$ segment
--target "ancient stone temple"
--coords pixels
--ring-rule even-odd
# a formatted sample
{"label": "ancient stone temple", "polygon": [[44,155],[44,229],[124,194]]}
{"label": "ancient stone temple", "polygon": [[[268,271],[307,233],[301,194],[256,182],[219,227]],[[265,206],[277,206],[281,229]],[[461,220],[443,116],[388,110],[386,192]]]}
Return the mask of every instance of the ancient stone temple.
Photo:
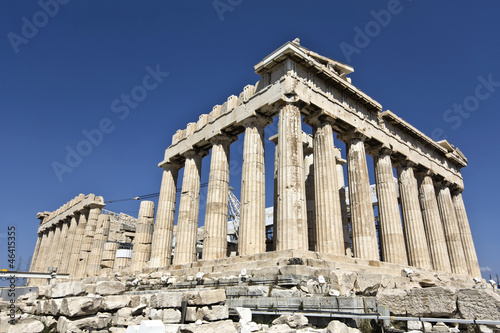
{"label": "ancient stone temple", "polygon": [[[254,67],[262,79],[255,85],[247,85],[239,96],[230,96],[224,104],[215,106],[211,112],[200,116],[199,120],[176,132],[159,166],[164,169],[152,246],[151,267],[170,265],[179,168],[184,168],[179,209],[177,242],[173,260],[174,266],[196,262],[196,234],[198,219],[201,167],[204,156],[212,149],[207,199],[203,261],[226,258],[227,199],[229,172],[229,146],[239,134],[244,133],[241,193],[242,206],[238,249],[241,257],[265,253],[265,203],[264,128],[275,116],[279,116],[275,166],[275,219],[274,242],[276,251],[301,250],[334,255],[333,261],[352,252],[353,256],[376,266],[378,261],[471,276],[480,276],[477,258],[461,193],[464,187],[460,169],[468,164],[462,152],[445,141],[436,142],[422,133],[354,86],[348,76],[354,68],[310,51],[295,41],[284,45]],[[346,216],[346,201],[342,200],[343,176],[337,166],[341,162],[334,144],[334,135],[346,145],[349,211],[349,222]],[[379,230],[377,234],[370,190],[366,153],[374,158],[376,192],[379,206]],[[313,128],[312,140],[307,140],[302,130],[305,123]],[[313,196],[312,214],[308,214],[308,192]],[[397,168],[397,183],[393,181],[393,168]],[[314,181],[305,181],[311,169]],[[351,228],[352,239],[345,235]],[[311,225],[314,233],[307,232]]]}
{"label": "ancient stone temple", "polygon": [[[349,318],[349,325],[361,327],[360,321],[369,319],[391,331],[394,321],[403,321],[407,330],[457,332],[458,324],[500,325],[500,295],[494,282],[482,280],[462,194],[464,183],[460,170],[468,164],[465,156],[447,141],[435,142],[355,87],[348,76],[354,68],[309,51],[296,40],[280,47],[254,67],[261,78],[256,85],[247,85],[238,96],[233,96],[175,134],[160,163],[163,173],[157,207],[152,201],[142,201],[137,218],[105,210],[105,199],[93,194],[77,196],[53,212],[39,213],[38,239],[32,260],[30,284],[37,291],[18,298],[21,318],[16,331],[43,332],[47,327],[62,332],[100,331],[105,332],[149,332],[152,326],[163,332],[338,332],[341,324],[330,319]],[[231,145],[239,135],[243,140],[243,156],[238,228],[228,228],[228,208],[236,197],[229,185]],[[199,215],[202,162],[209,165],[205,215]],[[252,323],[252,313],[264,316],[282,316],[271,322]],[[265,146],[268,142],[274,154],[274,165],[265,165]],[[373,157],[374,181],[370,184],[367,158],[367,154]],[[277,121],[277,134],[267,138],[264,129]],[[273,207],[266,208],[266,195],[273,198]],[[0,311],[0,332],[6,315],[6,311]],[[335,146],[339,141],[345,142],[345,153]],[[47,278],[47,271],[56,273]],[[211,149],[210,160],[205,160]]]}
{"label": "ancient stone temple", "polygon": [[[142,202],[137,225],[128,241],[133,244],[133,252],[118,248],[120,241],[109,237],[109,215],[101,214],[104,203],[102,197],[80,195],[53,213],[38,213],[41,220],[31,271],[45,271],[52,266],[59,272],[78,277],[97,275],[100,271],[122,271],[129,268],[133,271],[170,266],[174,268],[191,267],[197,260],[197,244],[201,167],[204,156],[212,149],[203,238],[202,260],[208,268],[213,261],[227,258],[227,235],[230,145],[244,132],[238,255],[241,261],[253,261],[257,255],[279,256],[280,251],[305,251],[305,257],[321,255],[327,261],[381,266],[385,263],[479,277],[479,266],[461,193],[464,187],[460,169],[468,164],[465,155],[446,141],[435,142],[355,87],[348,76],[354,68],[303,48],[297,40],[285,44],[254,67],[262,79],[255,85],[247,85],[239,96],[230,96],[227,101],[175,133],[160,165],[163,174],[155,224],[153,220],[155,208],[152,202]],[[273,255],[266,251],[264,129],[278,116],[278,134],[269,139],[275,143]],[[366,157],[367,153],[373,157],[379,220],[376,226]],[[175,251],[173,245],[178,175],[180,168],[184,168],[178,212]],[[346,160],[342,159],[334,143],[334,135],[346,144]],[[345,191],[343,171],[344,163],[347,167],[348,199]],[[312,136],[302,132],[304,124],[312,127]],[[397,168],[397,182],[392,169]],[[235,260],[228,257],[227,265]]]}

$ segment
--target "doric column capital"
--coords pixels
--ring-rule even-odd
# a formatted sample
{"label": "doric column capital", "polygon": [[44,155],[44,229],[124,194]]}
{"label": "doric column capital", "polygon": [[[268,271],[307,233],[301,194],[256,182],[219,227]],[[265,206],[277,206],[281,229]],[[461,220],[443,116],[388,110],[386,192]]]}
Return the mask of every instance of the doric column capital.
{"label": "doric column capital", "polygon": [[369,147],[366,148],[366,153],[373,157],[380,156],[384,156],[391,155],[393,152],[392,147],[386,144],[382,143],[375,146]]}
{"label": "doric column capital", "polygon": [[414,168],[417,164],[409,159],[405,156],[400,156],[402,157],[397,158],[395,162],[395,166],[398,168]]}
{"label": "doric column capital", "polygon": [[85,215],[89,213],[89,209],[88,206],[83,208],[80,210],[76,212],[80,214],[81,217],[82,214]]}
{"label": "doric column capital", "polygon": [[428,176],[432,178],[437,174],[432,170],[430,169],[419,169],[421,170],[416,170],[414,173],[416,177],[418,180],[422,180],[424,178]]}
{"label": "doric column capital", "polygon": [[336,119],[334,116],[325,114],[323,110],[319,110],[321,111],[314,112],[305,117],[304,117],[303,121],[307,124],[314,128],[320,127],[320,126],[324,124],[328,124],[332,125],[335,123]]}
{"label": "doric column capital", "polygon": [[445,179],[440,179],[435,181],[434,180],[434,184],[435,188],[440,190],[441,189],[450,188],[451,182]]}
{"label": "doric column capital", "polygon": [[213,144],[229,144],[237,140],[237,136],[231,136],[224,133],[216,135],[214,137],[210,138],[210,142]]}
{"label": "doric column capital", "polygon": [[49,216],[50,213],[46,211],[44,212],[38,212],[37,215],[37,219],[41,220],[40,221],[40,223],[43,223],[45,219]]}
{"label": "doric column capital", "polygon": [[186,158],[193,158],[198,156],[203,157],[209,154],[207,150],[198,149],[194,148],[183,153],[183,156]]}
{"label": "doric column capital", "polygon": [[346,143],[351,140],[356,139],[363,141],[367,140],[370,137],[361,131],[361,130],[355,128],[348,131],[338,134],[337,137],[340,140]]}
{"label": "doric column capital", "polygon": [[106,206],[102,201],[102,203],[100,202],[94,202],[90,204],[89,203],[88,208],[92,209],[95,208],[101,208],[101,209]]}
{"label": "doric column capital", "polygon": [[175,161],[170,161],[161,165],[161,168],[166,171],[179,170],[182,166],[183,165],[179,162]]}
{"label": "doric column capital", "polygon": [[464,189],[464,187],[463,186],[459,184],[454,183],[450,185],[450,190],[452,195],[456,195],[462,193]]}
{"label": "doric column capital", "polygon": [[256,114],[247,118],[240,122],[245,127],[264,127],[273,122],[272,118],[262,115],[256,113]]}

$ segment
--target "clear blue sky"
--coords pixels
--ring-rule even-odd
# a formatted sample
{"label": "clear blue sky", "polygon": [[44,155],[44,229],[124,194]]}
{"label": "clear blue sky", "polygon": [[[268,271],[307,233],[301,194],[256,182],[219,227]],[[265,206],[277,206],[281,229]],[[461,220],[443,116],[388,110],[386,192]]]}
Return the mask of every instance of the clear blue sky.
{"label": "clear blue sky", "polygon": [[[498,171],[500,149],[496,141],[499,137],[500,71],[498,34],[500,3],[492,1],[468,2],[379,1],[375,2],[222,0],[217,2],[219,13],[211,1],[65,1],[56,8],[53,1],[42,1],[50,15],[41,14],[42,6],[36,1],[3,0],[0,4],[0,97],[1,173],[0,266],[7,267],[6,227],[14,224],[17,229],[17,258],[29,259],[36,241],[37,212],[55,209],[80,193],[95,193],[109,200],[159,192],[162,171],[157,166],[175,131],[222,102],[231,94],[238,95],[246,84],[253,84],[259,79],[252,67],[282,44],[299,36],[305,47],[354,67],[353,84],[426,134],[437,139],[445,137],[469,158],[469,166],[462,170],[465,183],[464,197],[483,275],[500,272],[498,255],[500,190]],[[54,161],[66,165],[67,147],[75,150],[85,137],[84,132],[98,128],[103,120],[111,129],[89,153],[58,177],[54,169]],[[137,215],[139,202],[133,201],[125,204],[108,204],[107,209]],[[231,150],[235,171],[241,160],[242,136]],[[166,74],[146,83],[151,90],[139,88],[148,72],[156,70]],[[141,101],[128,107],[121,98],[133,91]],[[231,182],[239,198],[240,172],[233,172]],[[267,144],[267,171],[272,169],[273,144]],[[203,160],[203,183],[208,180],[209,156]],[[268,187],[267,204],[272,205],[272,190]],[[493,82],[479,89],[479,99],[476,87],[488,80]],[[359,30],[369,34],[367,39],[359,37]],[[462,110],[453,106],[466,103]]]}

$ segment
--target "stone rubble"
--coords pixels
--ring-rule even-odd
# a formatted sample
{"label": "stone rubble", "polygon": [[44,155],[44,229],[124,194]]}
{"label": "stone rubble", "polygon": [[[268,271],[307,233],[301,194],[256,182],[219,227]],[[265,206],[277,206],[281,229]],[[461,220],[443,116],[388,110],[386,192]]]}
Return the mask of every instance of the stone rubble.
{"label": "stone rubble", "polygon": [[[177,277],[176,282],[169,284],[169,279],[162,279],[163,273],[140,274],[132,276],[94,277],[75,281],[61,282],[39,287],[37,292],[20,296],[16,303],[18,310],[18,322],[15,326],[8,325],[7,302],[0,303],[0,332],[40,332],[46,327],[58,332],[113,332],[120,333],[140,328],[141,323],[160,321],[169,332],[336,332],[357,333],[353,329],[337,321],[316,329],[304,315],[296,314],[278,316],[269,327],[254,321],[250,307],[262,309],[283,306],[293,306],[299,311],[343,304],[347,307],[355,307],[357,299],[374,311],[380,306],[389,308],[391,315],[401,316],[500,320],[500,293],[484,281],[478,283],[453,280],[444,275],[402,271],[400,276],[361,272],[352,272],[322,269],[300,265],[292,268],[278,267],[272,281],[285,281],[274,285],[254,285],[263,280],[258,270],[248,271],[246,283],[236,276],[222,277],[204,276],[201,286],[192,276]],[[411,321],[406,324],[407,331],[416,332],[426,331],[458,333],[460,329],[450,324]],[[185,324],[181,324],[183,304],[186,308]],[[192,284],[189,289],[182,288],[187,284]],[[489,328],[485,325],[481,330],[486,332]],[[269,268],[261,268],[265,272],[270,273]],[[296,274],[284,276],[280,272]]]}

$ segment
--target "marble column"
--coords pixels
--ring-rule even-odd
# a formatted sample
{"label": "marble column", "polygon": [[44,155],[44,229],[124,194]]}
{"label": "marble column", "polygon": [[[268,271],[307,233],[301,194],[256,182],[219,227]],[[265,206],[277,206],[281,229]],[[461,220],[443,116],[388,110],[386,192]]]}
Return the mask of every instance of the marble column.
{"label": "marble column", "polygon": [[173,231],[175,216],[177,185],[178,172],[181,165],[174,163],[168,163],[162,166],[163,170],[163,174],[157,211],[156,222],[154,228],[153,239],[150,263],[150,268],[164,267],[171,264]]}
{"label": "marble column", "polygon": [[[36,243],[35,248],[29,270],[29,272],[38,272],[36,269],[37,261],[38,261],[40,257],[41,251],[40,251],[43,238],[43,234],[42,232],[38,232],[37,242]],[[36,279],[28,278],[26,282],[26,286],[34,285],[38,282],[37,281]]]}
{"label": "marble column", "polygon": [[401,207],[403,219],[407,253],[409,265],[426,269],[432,269],[432,266],[429,253],[423,221],[422,212],[420,206],[417,181],[415,176],[412,162],[405,160],[401,160],[398,169],[398,179],[400,191]]}
{"label": "marble column", "polygon": [[45,231],[47,235],[46,237],[46,241],[43,242],[43,250],[42,248],[43,254],[41,262],[40,260],[40,265],[38,271],[42,273],[46,273],[48,272],[48,268],[50,261],[51,256],[53,256],[53,253],[51,253],[51,249],[53,245],[54,233],[55,233],[54,228],[49,228]]}
{"label": "marble column", "polygon": [[66,236],[66,240],[64,244],[64,248],[63,255],[60,267],[60,272],[64,273],[68,273],[68,270],[70,262],[70,256],[72,249],[75,235],[77,226],[77,221],[75,217],[71,215],[65,223],[68,225],[68,228]]}
{"label": "marble column", "polygon": [[451,196],[450,190],[447,182],[442,182],[437,185],[437,201],[440,215],[443,226],[447,248],[450,259],[450,263],[452,272],[457,274],[468,275],[467,265],[465,261],[465,256],[456,215]]}
{"label": "marble column", "polygon": [[437,195],[437,200],[439,211],[443,225],[446,242],[450,259],[451,268],[453,273],[464,275],[468,275],[467,265],[465,261],[465,256],[457,220],[455,211],[452,200],[450,191],[447,183],[443,182],[438,184]]}
{"label": "marble column", "polygon": [[467,265],[469,276],[474,277],[481,277],[481,273],[479,267],[477,256],[471,232],[469,223],[464,204],[460,188],[453,191],[452,198],[453,204],[455,211],[457,219],[460,234],[464,251],[465,258]]}
{"label": "marble column", "polygon": [[44,258],[46,254],[46,251],[48,239],[48,231],[44,229],[41,233],[41,239],[38,254],[33,269],[30,269],[30,271],[35,272],[42,272],[42,265],[44,261]]}
{"label": "marble column", "polygon": [[315,184],[316,237],[316,251],[338,255],[345,255],[344,238],[343,234],[342,217],[339,194],[335,150],[332,125],[329,121],[322,119],[314,118],[310,118],[306,120],[313,128],[313,148]]}
{"label": "marble column", "polygon": [[53,243],[50,253],[51,251],[50,266],[53,267],[57,267],[57,273],[61,273],[59,265],[61,259],[63,248],[62,248],[64,243],[62,237],[62,233],[63,225],[62,221],[58,221],[58,222],[55,226],[55,231],[54,236]]}
{"label": "marble column", "polygon": [[376,229],[370,189],[370,184],[367,166],[366,155],[364,143],[366,136],[358,132],[351,131],[338,136],[339,139],[346,142],[347,158],[348,180],[349,189],[348,190],[350,206],[352,236],[354,257],[365,259],[379,261],[379,254]]}
{"label": "marble column", "polygon": [[74,243],[72,249],[68,271],[71,277],[76,277],[79,270],[80,252],[81,246],[85,231],[87,222],[88,209],[83,209],[78,217],[78,222],[74,239]]}
{"label": "marble column", "polygon": [[134,240],[133,241],[133,248],[130,268],[132,272],[141,272],[146,267],[151,255],[151,245],[153,233],[154,217],[155,207],[153,201],[141,201],[140,207]]}
{"label": "marble column", "polygon": [[176,237],[176,246],[174,254],[173,264],[176,265],[191,263],[196,261],[196,249],[199,209],[200,188],[201,166],[202,158],[204,154],[199,151],[191,150],[185,153],[186,158],[185,163],[181,195],[179,207],[178,224],[178,231]]}
{"label": "marble column", "polygon": [[[38,232],[38,236],[31,262],[29,271],[31,272],[35,272],[36,271],[37,263],[38,262],[40,258],[42,253],[41,254],[43,236],[43,232],[40,231],[40,227],[39,227]],[[48,217],[48,212],[43,212],[45,213],[38,213],[36,218],[40,220],[40,226],[43,224],[44,220]]]}
{"label": "marble column", "polygon": [[337,179],[337,184],[339,192],[339,196],[340,204],[342,219],[343,232],[344,244],[344,252],[348,257],[352,257],[351,238],[350,233],[348,213],[347,208],[346,194],[343,165],[347,164],[347,161],[341,157],[341,152],[339,148],[335,148],[336,163]]}
{"label": "marble column", "polygon": [[68,258],[65,251],[71,249],[66,247],[70,245],[68,241],[68,236],[69,224],[70,220],[66,219],[62,220],[61,227],[61,232],[58,250],[56,254],[56,258],[58,270],[59,273],[66,273],[67,267],[67,260]]}
{"label": "marble column", "polygon": [[398,201],[397,195],[397,185],[394,178],[390,149],[384,148],[380,148],[373,151],[374,159],[375,178],[380,224],[380,237],[382,260],[388,262],[403,265],[408,265],[408,260],[406,252],[405,243]]}
{"label": "marble column", "polygon": [[264,130],[266,125],[270,122],[269,119],[261,116],[255,116],[243,121],[245,128],[243,154],[240,211],[240,216],[238,242],[238,252],[240,256],[262,253],[266,252],[265,205],[265,163]]}
{"label": "marble column", "polygon": [[268,139],[275,144],[274,164],[273,177],[273,235],[272,250],[274,251],[276,250],[277,232],[277,228],[278,204],[278,190],[277,186],[278,182],[278,170],[279,160],[278,139],[278,135],[274,135]]}
{"label": "marble column", "polygon": [[100,214],[98,218],[95,235],[92,245],[92,249],[90,254],[89,261],[87,267],[87,276],[93,276],[98,275],[101,269],[101,263],[103,255],[105,243],[106,243],[108,238],[110,225],[110,216],[106,214]]}
{"label": "marble column", "polygon": [[130,265],[131,259],[130,250],[126,249],[119,249],[119,247],[118,246],[116,253],[113,269],[113,272],[125,272],[130,271]]}
{"label": "marble column", "polygon": [[101,213],[104,204],[101,205],[93,204],[90,208],[89,214],[85,230],[84,237],[83,235],[80,251],[78,273],[78,277],[85,277],[88,261],[90,255],[92,243],[95,235],[95,230],[97,223],[98,217]]}
{"label": "marble column", "polygon": [[282,250],[294,249],[299,250],[308,250],[306,201],[305,190],[305,183],[303,165],[303,154],[301,120],[301,116],[299,108],[295,105],[291,104],[282,105],[279,111],[278,139],[279,161],[278,163],[277,182],[278,195],[277,200],[278,209],[277,216],[277,231],[276,250]]}
{"label": "marble column", "polygon": [[31,272],[35,272],[35,269],[37,261],[39,258],[41,245],[43,237],[43,233],[39,232],[41,233],[38,233],[37,241],[36,243],[34,252],[32,258],[29,271]]}
{"label": "marble column", "polygon": [[218,135],[211,139],[212,145],[212,149],[209,179],[207,191],[207,198],[205,214],[204,235],[202,258],[205,260],[211,260],[223,258],[227,257],[227,234],[228,212],[229,178],[229,152],[232,139],[225,135]]}
{"label": "marble column", "polygon": [[434,185],[430,172],[426,172],[421,175],[419,190],[420,203],[429,251],[434,270],[437,270],[451,273],[452,271],[442,223],[440,218]]}
{"label": "marble column", "polygon": [[310,251],[316,251],[316,216],[315,203],[314,162],[313,149],[304,147],[304,162],[305,182],[306,198],[307,214],[308,236],[308,243]]}
{"label": "marble column", "polygon": [[111,242],[109,241],[104,243],[102,258],[100,265],[102,274],[108,274],[112,272],[113,270],[115,260],[116,256],[116,252],[118,249],[119,245],[116,241]]}

